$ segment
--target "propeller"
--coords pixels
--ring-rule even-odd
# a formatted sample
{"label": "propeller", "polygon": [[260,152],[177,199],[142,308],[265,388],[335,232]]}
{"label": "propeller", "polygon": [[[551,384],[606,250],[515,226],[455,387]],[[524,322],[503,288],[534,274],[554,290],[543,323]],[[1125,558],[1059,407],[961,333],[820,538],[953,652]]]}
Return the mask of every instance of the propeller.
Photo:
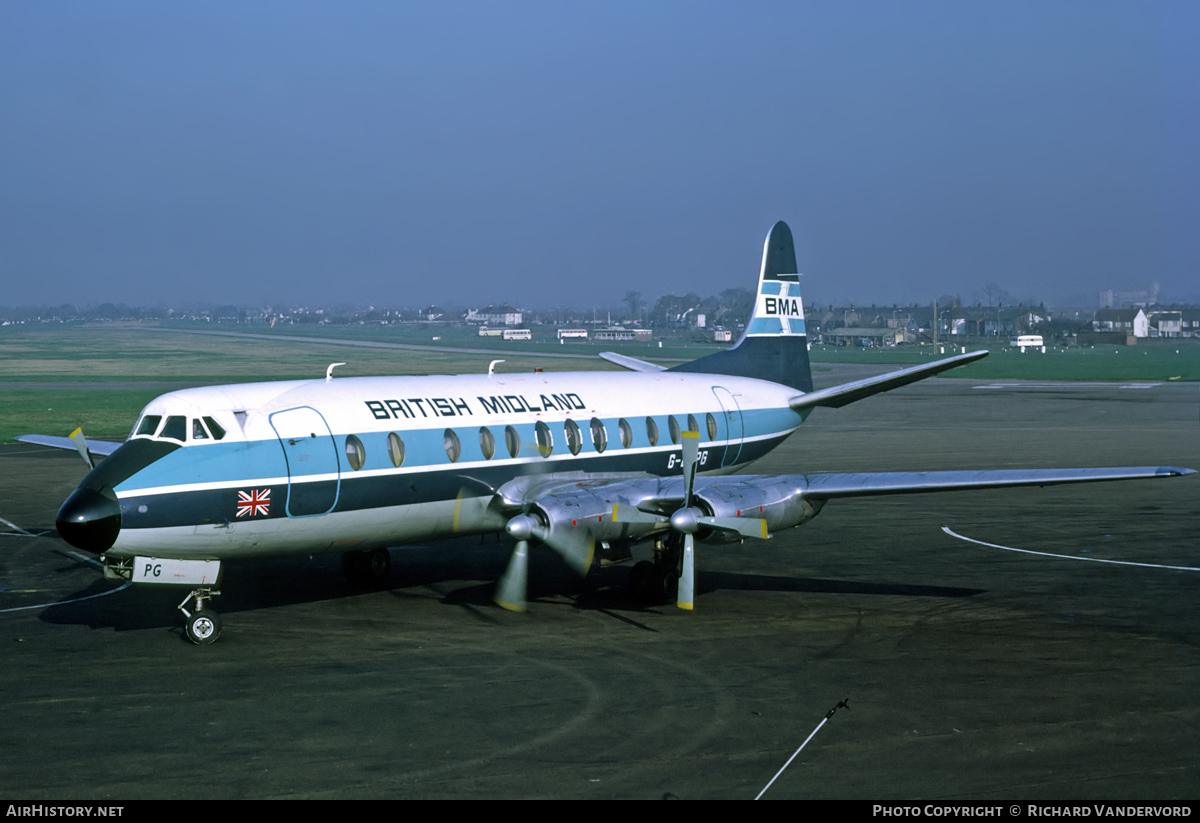
{"label": "propeller", "polygon": [[754,518],[706,516],[701,509],[693,506],[693,497],[699,441],[699,432],[685,430],[681,435],[684,488],[684,497],[681,505],[669,515],[644,511],[637,508],[615,504],[613,510],[613,522],[665,525],[672,531],[683,536],[683,547],[676,606],[689,611],[694,608],[695,585],[694,560],[694,534],[704,528],[732,531],[746,537],[766,539],[768,535],[766,520]]}
{"label": "propeller", "polygon": [[82,432],[81,427],[77,427],[68,437],[75,445],[77,449],[90,469],[96,467],[89,452],[86,439]]}
{"label": "propeller", "polygon": [[579,573],[585,576],[592,563],[595,543],[593,535],[587,529],[567,530],[554,534],[544,526],[539,518],[527,511],[510,519],[505,528],[506,532],[518,541],[505,573],[498,583],[494,599],[497,604],[510,611],[523,612],[526,607],[529,541],[535,539],[549,547],[562,557],[565,562]]}

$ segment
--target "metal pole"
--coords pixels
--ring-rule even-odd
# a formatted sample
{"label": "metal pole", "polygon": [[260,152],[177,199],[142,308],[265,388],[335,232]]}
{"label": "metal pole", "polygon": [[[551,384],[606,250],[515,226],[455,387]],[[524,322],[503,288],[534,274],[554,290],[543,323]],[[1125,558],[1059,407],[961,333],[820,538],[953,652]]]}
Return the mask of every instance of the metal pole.
{"label": "metal pole", "polygon": [[760,799],[775,781],[786,769],[800,752],[839,708],[845,707],[849,711],[848,701],[848,697],[836,705],[827,713],[823,719],[808,737],[756,797],[755,800]]}

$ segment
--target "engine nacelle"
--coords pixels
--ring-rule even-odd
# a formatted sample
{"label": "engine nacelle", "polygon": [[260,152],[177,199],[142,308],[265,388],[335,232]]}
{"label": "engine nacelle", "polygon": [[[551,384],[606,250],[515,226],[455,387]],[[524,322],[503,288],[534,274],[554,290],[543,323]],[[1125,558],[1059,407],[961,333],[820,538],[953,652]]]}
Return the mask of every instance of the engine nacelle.
{"label": "engine nacelle", "polygon": [[[613,523],[612,516],[614,504],[635,509],[649,501],[681,501],[684,493],[682,481],[679,477],[618,482],[584,483],[539,495],[531,510],[552,535],[578,529],[587,529],[597,541],[641,540],[655,533],[667,531],[667,523]],[[795,527],[815,517],[824,501],[805,499],[802,495],[807,488],[802,475],[780,476],[731,476],[699,479],[695,489],[696,507],[713,516],[759,518],[766,520],[770,532]],[[700,530],[696,538],[711,542],[737,541],[743,538],[734,533],[721,530]]]}
{"label": "engine nacelle", "polygon": [[[806,487],[797,476],[788,477],[750,476],[737,478],[722,478],[710,484],[698,485],[695,494],[704,507],[714,516],[727,517],[748,517],[765,519],[770,533],[800,525],[815,517],[825,501],[805,499],[802,495]],[[719,540],[721,535],[712,535]]]}
{"label": "engine nacelle", "polygon": [[654,526],[638,523],[614,523],[612,519],[613,508],[616,503],[634,508],[650,495],[637,484],[622,483],[590,487],[584,483],[563,491],[541,495],[533,506],[533,511],[552,534],[585,527],[598,541],[640,540],[657,530]]}

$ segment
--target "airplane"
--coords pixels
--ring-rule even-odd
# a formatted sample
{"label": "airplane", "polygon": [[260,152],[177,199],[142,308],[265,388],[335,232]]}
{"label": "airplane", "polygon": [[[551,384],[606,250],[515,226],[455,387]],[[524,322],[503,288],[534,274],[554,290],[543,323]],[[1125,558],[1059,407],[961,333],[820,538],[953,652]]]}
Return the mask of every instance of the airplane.
{"label": "airplane", "polygon": [[820,390],[813,388],[793,236],[782,220],[765,237],[753,315],[735,346],[670,368],[620,354],[600,354],[627,372],[495,373],[437,376],[334,378],[332,364],[321,379],[214,386],[170,392],[146,405],[124,444],[86,439],[78,429],[68,438],[24,434],[18,440],[80,451],[91,469],[56,514],[58,534],[75,547],[98,555],[107,579],[186,585],[184,634],[197,645],[215,642],[223,626],[213,606],[227,560],[340,551],[345,575],[362,584],[387,578],[391,546],[473,534],[508,534],[516,545],[493,599],[507,610],[525,610],[530,544],[544,544],[585,575],[598,552],[612,560],[632,559],[631,545],[653,540],[653,559],[632,565],[628,592],[636,602],[695,608],[695,546],[762,538],[809,521],[831,500],[849,497],[1167,477],[1195,473],[1188,468],[1148,467],[763,475],[737,474],[790,437],[815,409],[839,407],[980,360],[987,351],[967,353]]}

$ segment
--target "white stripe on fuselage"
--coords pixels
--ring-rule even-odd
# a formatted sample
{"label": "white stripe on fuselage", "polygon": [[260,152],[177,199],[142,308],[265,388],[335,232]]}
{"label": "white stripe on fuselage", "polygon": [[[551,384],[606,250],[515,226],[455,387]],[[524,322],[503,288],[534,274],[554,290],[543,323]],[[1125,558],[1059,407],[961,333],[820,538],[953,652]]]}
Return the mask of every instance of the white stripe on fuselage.
{"label": "white stripe on fuselage", "polygon": [[[600,373],[574,372],[525,375],[472,375],[409,377],[372,377],[206,387],[177,391],[158,398],[145,408],[146,414],[211,413],[215,411],[244,411],[248,414],[241,434],[248,440],[274,440],[277,435],[268,422],[271,413],[306,406],[319,410],[334,434],[391,431],[401,424],[410,429],[439,429],[454,423],[491,426],[525,422],[625,417],[633,423],[644,416],[715,413],[722,410],[712,388],[721,386],[735,396],[742,412],[785,409],[794,389],[760,380],[714,375],[666,372],[646,373]],[[384,403],[382,410],[367,403]]]}
{"label": "white stripe on fuselage", "polygon": [[[336,473],[304,475],[302,479],[305,483],[335,481],[349,477],[366,478],[393,476],[397,474],[418,474],[452,470],[460,472],[470,469],[493,466],[506,466],[553,465],[566,462],[570,465],[555,468],[572,471],[587,471],[587,460],[610,458],[615,455],[630,456],[678,451],[681,446],[669,443],[652,447],[630,448],[614,447],[610,446],[603,454],[592,451],[575,455],[568,453],[543,457],[502,458],[498,456],[490,460],[383,468],[354,471],[349,469]],[[289,476],[266,476],[252,478],[138,488],[128,488],[115,492],[119,499],[181,493],[277,485],[286,486],[289,482]],[[796,429],[791,429],[745,438],[739,441],[727,440],[701,442],[700,451],[726,447],[732,444],[758,442],[789,434]],[[700,475],[729,473],[734,467],[725,467],[724,473],[718,468],[701,468]]]}

